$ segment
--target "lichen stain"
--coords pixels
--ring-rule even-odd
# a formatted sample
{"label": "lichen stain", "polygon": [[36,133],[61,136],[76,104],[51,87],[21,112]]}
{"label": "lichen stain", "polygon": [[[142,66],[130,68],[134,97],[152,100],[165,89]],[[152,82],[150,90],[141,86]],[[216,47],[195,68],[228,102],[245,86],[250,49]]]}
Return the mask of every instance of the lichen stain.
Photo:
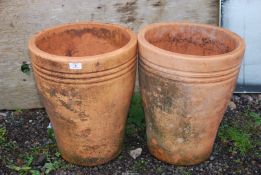
{"label": "lichen stain", "polygon": [[[152,75],[144,70],[143,68],[140,68],[140,81],[142,81],[141,85],[142,97],[146,103],[151,105],[144,107],[147,126],[147,133],[149,148],[151,152],[161,157],[166,161],[170,162],[174,160],[181,164],[186,163],[192,160],[193,161],[201,160],[207,158],[207,156],[203,155],[199,157],[196,155],[188,155],[187,150],[189,146],[187,146],[197,142],[200,143],[199,131],[194,130],[192,125],[191,118],[191,112],[190,108],[192,105],[189,99],[190,91],[181,83],[170,80],[156,75]],[[171,156],[175,154],[175,159]],[[183,147],[185,149],[179,149]],[[180,152],[178,154],[174,153]]]}

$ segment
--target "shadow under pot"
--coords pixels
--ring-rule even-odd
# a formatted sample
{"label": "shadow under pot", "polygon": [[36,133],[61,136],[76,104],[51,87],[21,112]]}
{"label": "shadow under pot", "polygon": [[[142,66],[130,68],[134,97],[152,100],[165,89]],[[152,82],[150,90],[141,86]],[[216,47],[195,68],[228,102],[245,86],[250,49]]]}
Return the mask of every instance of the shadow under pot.
{"label": "shadow under pot", "polygon": [[125,125],[128,110],[135,82],[136,50],[137,40],[135,34],[131,31],[123,27],[117,25],[98,23],[77,23],[73,24],[67,24],[44,30],[31,38],[29,42],[29,48],[36,84],[42,101],[53,127],[58,148],[63,158],[70,162],[81,165],[88,166],[92,166],[105,163],[119,155],[124,135]]}
{"label": "shadow under pot", "polygon": [[150,153],[160,160],[171,164],[182,165],[190,165],[197,164],[205,160],[210,156],[218,129],[223,116],[229,102],[237,80],[245,48],[244,41],[237,35],[225,29],[207,25],[187,23],[160,23],[146,26],[138,33],[139,53],[139,78],[142,97],[142,101],[145,113],[146,122],[147,142]]}

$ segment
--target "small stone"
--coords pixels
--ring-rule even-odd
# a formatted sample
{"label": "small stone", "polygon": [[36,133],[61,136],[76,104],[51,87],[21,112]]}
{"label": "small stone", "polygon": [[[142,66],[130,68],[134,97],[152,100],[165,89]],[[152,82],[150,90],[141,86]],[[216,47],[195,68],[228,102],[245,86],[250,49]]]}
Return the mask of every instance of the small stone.
{"label": "small stone", "polygon": [[32,120],[29,120],[29,123],[32,123]]}
{"label": "small stone", "polygon": [[250,102],[254,101],[253,100],[253,98],[249,95],[243,94],[242,97],[246,99]]}
{"label": "small stone", "polygon": [[261,101],[261,94],[259,94],[257,99],[259,100],[257,101]]}
{"label": "small stone", "polygon": [[212,161],[216,158],[213,156],[211,156],[210,159]]}
{"label": "small stone", "polygon": [[46,127],[49,129],[53,128],[52,127],[51,123],[48,123],[50,124]]}
{"label": "small stone", "polygon": [[240,97],[236,95],[233,95],[233,101],[234,101],[238,102],[240,99]]}
{"label": "small stone", "polygon": [[230,101],[228,105],[231,110],[235,110],[237,108],[235,103],[232,101]]}
{"label": "small stone", "polygon": [[136,148],[138,149],[132,150],[130,151],[129,154],[133,159],[135,159],[140,156],[142,152],[142,148]]}
{"label": "small stone", "polygon": [[0,112],[0,116],[5,117],[7,117],[8,113],[9,112]]}

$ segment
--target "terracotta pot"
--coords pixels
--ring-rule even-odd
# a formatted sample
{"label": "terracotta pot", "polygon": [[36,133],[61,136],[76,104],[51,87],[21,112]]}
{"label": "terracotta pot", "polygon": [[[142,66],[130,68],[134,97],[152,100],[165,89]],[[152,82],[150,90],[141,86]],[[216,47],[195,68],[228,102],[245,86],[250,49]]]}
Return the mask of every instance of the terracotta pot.
{"label": "terracotta pot", "polygon": [[125,123],[135,82],[136,50],[137,40],[135,34],[131,31],[123,27],[117,25],[97,23],[77,23],[64,25],[42,31],[31,38],[29,42],[29,49],[36,82],[38,90],[53,127],[58,148],[63,158],[73,163],[88,166],[92,166],[105,163],[114,158],[120,153],[122,142],[124,135]]}
{"label": "terracotta pot", "polygon": [[138,36],[139,48],[139,75],[143,105],[145,112],[147,131],[147,142],[150,152],[156,157],[161,160],[171,164],[184,165],[190,165],[199,163],[207,159],[211,153],[218,128],[228,104],[236,82],[245,48],[243,40],[235,34],[224,29],[212,26],[206,25],[186,23],[161,23],[147,26],[140,31]]}

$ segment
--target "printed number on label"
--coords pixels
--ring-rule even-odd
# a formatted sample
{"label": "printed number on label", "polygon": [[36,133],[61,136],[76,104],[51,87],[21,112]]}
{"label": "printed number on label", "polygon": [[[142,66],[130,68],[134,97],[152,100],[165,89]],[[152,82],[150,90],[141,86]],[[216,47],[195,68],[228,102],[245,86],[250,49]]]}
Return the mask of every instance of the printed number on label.
{"label": "printed number on label", "polygon": [[82,69],[82,64],[80,63],[69,63],[69,69],[78,69],[76,70]]}

